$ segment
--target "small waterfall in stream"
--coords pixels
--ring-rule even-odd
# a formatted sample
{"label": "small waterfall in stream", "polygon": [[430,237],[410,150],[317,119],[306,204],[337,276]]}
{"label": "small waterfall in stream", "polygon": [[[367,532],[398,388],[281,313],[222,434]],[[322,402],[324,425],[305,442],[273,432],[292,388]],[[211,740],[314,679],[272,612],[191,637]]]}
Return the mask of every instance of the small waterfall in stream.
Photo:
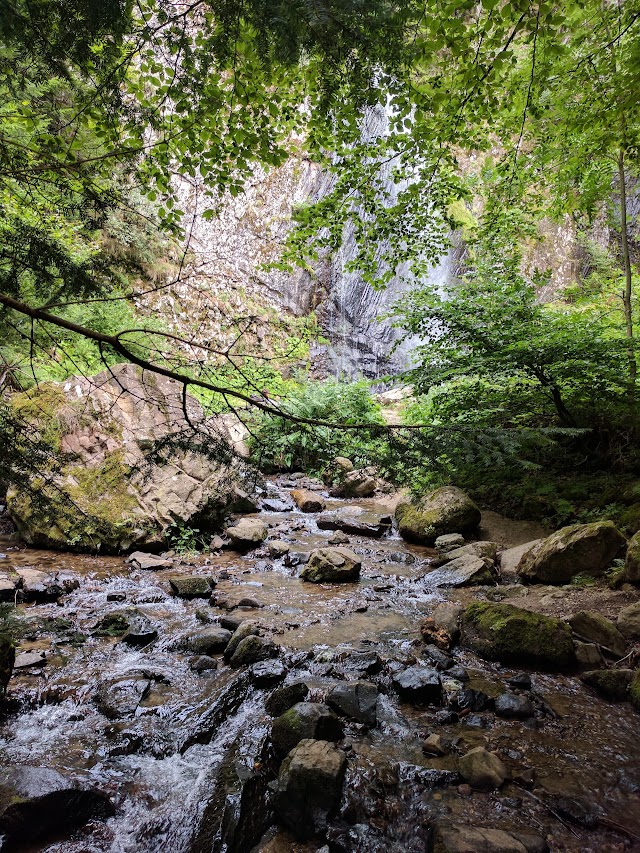
{"label": "small waterfall in stream", "polygon": [[[316,345],[312,353],[314,360],[322,364],[328,375],[348,379],[363,376],[371,380],[400,373],[412,366],[412,353],[419,341],[415,338],[401,340],[402,334],[386,315],[409,288],[412,280],[405,267],[401,267],[385,289],[376,290],[357,273],[346,268],[357,252],[355,229],[350,225],[346,227],[340,251],[332,258],[325,276],[326,297],[318,311],[320,323],[328,340],[328,344]],[[374,140],[389,132],[390,109],[379,106],[365,111],[362,135],[364,140]],[[455,258],[452,248],[428,274],[428,283],[435,289],[442,288],[454,275]],[[381,166],[385,190],[390,194],[390,203],[395,200],[402,186],[393,181],[393,171],[398,165],[394,159]],[[318,200],[331,192],[335,179],[334,175],[325,173],[319,180],[314,196]],[[376,253],[382,267],[385,246],[381,245]]]}

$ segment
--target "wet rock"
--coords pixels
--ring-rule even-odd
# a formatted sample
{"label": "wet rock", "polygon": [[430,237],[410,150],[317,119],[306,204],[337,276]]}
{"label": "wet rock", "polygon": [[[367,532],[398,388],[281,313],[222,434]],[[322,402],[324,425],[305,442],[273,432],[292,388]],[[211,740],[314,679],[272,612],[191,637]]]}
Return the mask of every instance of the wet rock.
{"label": "wet rock", "polygon": [[348,549],[341,548],[323,548],[312,552],[305,568],[300,575],[302,579],[313,583],[346,582],[354,581],[359,578],[361,567],[361,562],[358,556]]}
{"label": "wet rock", "polygon": [[246,621],[239,617],[235,616],[227,615],[223,615],[218,620],[220,627],[227,629],[233,633]]}
{"label": "wet rock", "polygon": [[257,636],[260,630],[257,623],[252,620],[244,620],[236,628],[225,649],[224,654],[225,659],[229,660],[236,650],[241,641],[250,636]]}
{"label": "wet rock", "polygon": [[503,784],[507,777],[507,770],[498,756],[480,746],[471,750],[459,759],[458,766],[460,774],[473,788],[484,789],[488,790],[498,788]]}
{"label": "wet rock", "polygon": [[0,636],[0,694],[4,694],[9,681],[11,677],[15,660],[15,647],[12,640],[6,636]]}
{"label": "wet rock", "polygon": [[125,633],[122,637],[121,641],[130,645],[139,646],[146,646],[157,638],[158,634],[158,630],[148,617],[137,611],[127,614],[128,627]]}
{"label": "wet rock", "polygon": [[350,539],[347,535],[337,531],[329,538],[328,543],[331,545],[347,545],[350,543]]}
{"label": "wet rock", "polygon": [[62,578],[57,574],[51,574],[31,568],[18,567],[16,572],[20,579],[19,584],[19,598],[23,601],[45,602],[53,601],[66,592],[70,592],[79,587],[79,581],[75,578],[70,577]]}
{"label": "wet rock", "polygon": [[599,647],[593,643],[587,643],[580,641],[574,641],[574,648],[577,662],[580,667],[586,667],[590,669],[605,667],[605,662]]}
{"label": "wet rock", "polygon": [[634,672],[630,669],[600,669],[584,672],[580,677],[583,682],[594,689],[604,698],[611,701],[623,701],[629,698],[629,687],[633,678]]}
{"label": "wet rock", "polygon": [[217,661],[213,658],[207,655],[196,655],[189,660],[189,667],[195,672],[201,673],[202,672],[214,670],[217,668]]}
{"label": "wet rock", "polygon": [[626,646],[626,642],[624,637],[612,622],[597,612],[581,611],[572,616],[568,620],[573,632],[582,639],[596,644],[612,652],[618,657],[623,657]]}
{"label": "wet rock", "polygon": [[432,734],[426,738],[422,745],[422,751],[427,755],[432,755],[438,757],[444,756],[447,752],[443,738],[437,734]]}
{"label": "wet rock", "polygon": [[178,597],[187,599],[202,598],[208,598],[211,594],[212,587],[215,586],[215,582],[212,578],[201,576],[179,576],[170,578],[169,582],[172,590]]}
{"label": "wet rock", "polygon": [[351,471],[343,475],[340,482],[330,490],[329,494],[333,497],[348,498],[365,498],[374,496],[377,485],[377,477],[375,469],[368,468]]}
{"label": "wet rock", "polygon": [[367,537],[378,538],[387,533],[391,526],[392,522],[391,516],[364,511],[359,507],[351,507],[331,512],[323,512],[317,517],[316,522],[319,529],[330,530],[337,530],[345,533]]}
{"label": "wet rock", "polygon": [[640,532],[634,535],[629,542],[625,558],[624,568],[620,580],[621,583],[630,583],[636,585],[640,585]]}
{"label": "wet rock", "polygon": [[376,725],[376,714],[378,695],[378,689],[373,683],[365,681],[359,681],[351,683],[339,684],[330,691],[327,697],[327,705],[342,715],[361,723],[371,726]]}
{"label": "wet rock", "polygon": [[617,627],[623,636],[629,640],[640,640],[640,600],[620,610],[617,620]]}
{"label": "wet rock", "polygon": [[450,551],[465,545],[465,539],[461,534],[456,533],[442,535],[437,537],[434,544],[436,549],[444,555]]}
{"label": "wet rock", "polygon": [[434,669],[418,665],[414,665],[403,670],[395,675],[392,680],[395,688],[402,699],[416,703],[439,704],[442,696],[442,686],[438,672]]}
{"label": "wet rock", "polygon": [[372,675],[379,672],[382,668],[383,664],[382,660],[376,652],[360,652],[356,651],[348,654],[340,664],[340,670],[353,678],[362,679],[367,675]]}
{"label": "wet rock", "polygon": [[457,587],[495,584],[499,578],[493,561],[487,557],[478,557],[471,555],[465,555],[452,560],[441,567],[431,572],[425,577],[430,587]]}
{"label": "wet rock", "polygon": [[213,552],[213,551],[217,551],[221,550],[224,546],[224,541],[222,537],[218,535],[214,535],[211,539],[209,545],[209,550]]}
{"label": "wet rock", "polygon": [[100,712],[109,719],[117,719],[133,717],[139,705],[150,691],[151,680],[140,674],[133,674],[129,676],[119,676],[108,678],[100,682],[93,697],[94,702]]}
{"label": "wet rock", "polygon": [[93,636],[102,637],[100,636],[120,637],[128,630],[129,624],[128,611],[124,610],[105,614],[93,628],[92,632]]}
{"label": "wet rock", "polygon": [[579,826],[589,829],[594,828],[598,822],[598,815],[590,804],[580,798],[561,795],[550,797],[547,801],[552,809],[561,817]]}
{"label": "wet rock", "polygon": [[537,546],[544,540],[536,539],[520,545],[501,551],[498,557],[501,573],[505,577],[511,578],[518,574],[518,568],[524,556],[536,546]]}
{"label": "wet rock", "polygon": [[279,717],[296,704],[304,701],[308,695],[309,689],[304,682],[294,682],[283,686],[273,691],[267,699],[265,703],[265,707],[268,713],[273,717]]}
{"label": "wet rock", "polygon": [[123,602],[127,599],[126,593],[122,592],[117,592],[115,593],[111,593],[107,594],[106,598],[107,602]]}
{"label": "wet rock", "polygon": [[460,634],[460,629],[459,625],[461,616],[464,608],[460,605],[448,602],[437,605],[433,612],[432,617],[436,627],[444,629],[451,639],[451,643],[457,642]]}
{"label": "wet rock", "polygon": [[280,498],[274,498],[270,497],[268,498],[264,498],[261,503],[261,509],[266,512],[274,512],[278,513],[283,512],[288,512],[294,509],[294,504],[292,501],[284,500]]}
{"label": "wet rock", "polygon": [[269,556],[273,559],[280,559],[284,557],[290,550],[290,546],[288,543],[280,541],[273,541],[268,544],[268,550]]}
{"label": "wet rock", "polygon": [[532,686],[531,676],[527,673],[517,673],[507,679],[507,682],[512,688],[524,690],[530,690]]}
{"label": "wet rock", "polygon": [[46,653],[42,651],[29,651],[18,654],[15,659],[14,670],[30,669],[35,668],[40,668],[47,663]]}
{"label": "wet rock", "polygon": [[241,640],[230,659],[228,664],[233,668],[237,668],[250,665],[277,657],[280,648],[270,640],[254,635],[250,635]]}
{"label": "wet rock", "polygon": [[227,528],[225,532],[228,537],[233,548],[242,552],[250,550],[260,546],[267,536],[268,530],[267,525],[258,519],[252,518],[242,518],[234,525]]}
{"label": "wet rock", "polygon": [[21,581],[19,576],[17,573],[9,572],[2,572],[0,575],[0,602],[9,602],[13,603],[15,601],[16,591],[18,586]]}
{"label": "wet rock", "polygon": [[312,513],[321,512],[325,506],[324,500],[316,493],[306,489],[295,489],[291,492],[291,496],[300,510],[305,513]]}
{"label": "wet rock", "polygon": [[135,570],[159,570],[172,568],[174,564],[172,560],[161,556],[140,551],[135,551],[126,558],[126,562]]}
{"label": "wet rock", "polygon": [[601,575],[627,541],[611,521],[605,521],[567,527],[561,529],[531,548],[522,559],[517,568],[517,572],[523,581],[530,583],[562,584],[570,582],[575,575],[584,574],[596,576]]}
{"label": "wet rock", "polygon": [[285,667],[280,661],[274,660],[266,660],[257,663],[252,666],[249,673],[251,682],[257,686],[263,688],[270,687],[282,680],[285,676],[287,671]]}
{"label": "wet rock", "polygon": [[232,635],[230,631],[220,627],[210,627],[187,635],[181,642],[181,646],[199,655],[209,655],[223,652],[231,639]]}
{"label": "wet rock", "polygon": [[64,836],[91,820],[104,820],[114,815],[115,809],[108,796],[104,793],[48,768],[40,767],[21,766],[3,770],[0,776],[0,832],[4,835],[7,846],[33,844],[51,835]]}
{"label": "wet rock", "polygon": [[300,565],[305,565],[309,561],[311,554],[310,550],[296,549],[291,548],[285,555],[283,561],[285,566],[290,567],[294,567]]}
{"label": "wet rock", "polygon": [[523,664],[550,670],[562,670],[575,665],[575,655],[569,626],[562,621],[506,604],[476,602],[466,608],[462,616],[462,642],[484,658],[510,664]]}
{"label": "wet rock", "polygon": [[494,705],[494,700],[482,691],[473,689],[463,689],[454,693],[449,704],[452,709],[457,711],[476,712],[492,709]]}
{"label": "wet rock", "polygon": [[281,756],[285,755],[297,745],[303,739],[311,738],[315,740],[336,741],[343,737],[343,723],[327,705],[317,703],[299,702],[290,708],[273,722],[271,735],[274,748],[277,754]]}
{"label": "wet rock", "polygon": [[427,645],[422,650],[422,656],[427,658],[437,669],[444,670],[448,670],[454,665],[454,660],[435,645]]}
{"label": "wet rock", "polygon": [[282,765],[279,775],[274,800],[275,811],[280,821],[301,841],[325,834],[328,819],[338,810],[347,761],[344,753],[331,744],[321,740],[303,739],[288,755]]}
{"label": "wet rock", "polygon": [[497,716],[510,719],[524,719],[534,716],[534,711],[533,704],[526,696],[505,692],[496,697],[495,702],[495,712]]}
{"label": "wet rock", "polygon": [[447,827],[440,827],[437,832],[436,849],[439,853],[547,853],[549,848],[544,838],[534,833],[513,832],[509,833],[503,830],[455,824]]}
{"label": "wet rock", "polygon": [[451,485],[434,491],[417,504],[402,500],[397,506],[395,515],[400,535],[407,540],[429,545],[432,545],[439,536],[449,533],[463,533],[476,528],[480,522],[481,515],[477,505],[461,490]]}
{"label": "wet rock", "polygon": [[447,673],[448,677],[452,678],[456,680],[464,683],[469,681],[469,676],[467,672],[463,667],[459,666],[454,666],[449,669]]}

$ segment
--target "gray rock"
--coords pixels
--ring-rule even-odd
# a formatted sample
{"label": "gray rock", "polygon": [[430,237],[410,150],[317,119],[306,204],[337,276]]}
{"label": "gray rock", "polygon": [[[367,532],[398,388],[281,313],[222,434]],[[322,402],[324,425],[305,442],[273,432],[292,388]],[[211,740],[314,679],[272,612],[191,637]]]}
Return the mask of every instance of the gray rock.
{"label": "gray rock", "polygon": [[202,598],[206,598],[210,597],[212,588],[215,586],[215,581],[211,577],[197,576],[177,576],[169,579],[170,586],[176,596],[187,599]]}
{"label": "gray rock", "polygon": [[141,674],[134,673],[128,676],[118,676],[105,679],[98,684],[93,700],[100,712],[109,719],[119,719],[133,717],[140,703],[148,695],[151,685],[150,679]]}
{"label": "gray rock", "polygon": [[317,740],[335,741],[340,739],[343,734],[343,723],[327,705],[317,703],[299,702],[290,708],[273,722],[271,735],[274,748],[278,755],[284,756],[303,739],[310,738]]}
{"label": "gray rock", "polygon": [[432,617],[436,626],[444,628],[447,632],[453,642],[457,641],[460,633],[460,629],[459,625],[461,615],[464,609],[461,605],[454,604],[454,603],[447,602],[438,605],[434,610]]}
{"label": "gray rock", "polygon": [[438,827],[436,849],[441,853],[546,853],[549,849],[545,839],[536,833],[526,832],[508,832],[498,829],[476,827],[458,824]]}
{"label": "gray rock", "polygon": [[373,683],[364,681],[358,681],[350,683],[339,684],[330,691],[327,697],[327,704],[340,714],[361,723],[372,726],[376,725],[376,715],[378,695],[378,689]]}
{"label": "gray rock", "polygon": [[627,639],[632,641],[636,640],[640,640],[640,600],[620,610],[617,620],[617,627],[623,636]]}
{"label": "gray rock", "polygon": [[585,667],[591,669],[604,667],[605,663],[604,658],[600,650],[599,646],[593,643],[587,643],[580,641],[574,641],[574,648],[577,662],[580,667]]}
{"label": "gray rock", "polygon": [[623,701],[629,699],[629,688],[635,672],[631,669],[599,669],[585,672],[581,676],[581,680],[586,684],[594,689],[604,698],[610,701]]}
{"label": "gray rock", "polygon": [[122,638],[122,642],[136,646],[145,646],[154,641],[158,635],[157,629],[148,617],[139,611],[135,611],[127,614],[128,626],[126,631]]}
{"label": "gray rock", "polygon": [[416,703],[440,704],[442,689],[439,673],[434,669],[418,665],[414,665],[396,674],[393,678],[393,685],[403,699]]}
{"label": "gray rock", "polygon": [[274,801],[275,811],[280,821],[300,840],[306,840],[325,834],[328,819],[338,810],[347,761],[345,754],[330,743],[321,740],[303,739],[290,753],[282,764],[278,778]]}
{"label": "gray rock", "polygon": [[269,687],[283,680],[287,671],[285,667],[280,661],[274,660],[266,660],[254,664],[250,670],[250,679],[252,683],[261,688]]}
{"label": "gray rock", "polygon": [[183,647],[199,655],[209,655],[223,652],[231,639],[232,635],[230,631],[224,628],[212,627],[188,634],[181,643]]}
{"label": "gray rock", "polygon": [[459,759],[458,766],[460,774],[472,787],[482,789],[492,789],[499,788],[507,778],[508,774],[504,765],[498,756],[480,746],[471,750]]}
{"label": "gray rock", "polygon": [[324,548],[313,551],[305,568],[301,574],[301,579],[315,583],[323,583],[350,582],[358,579],[361,568],[361,562],[359,557],[351,551],[345,548],[338,547],[336,548]]}
{"label": "gray rock", "polygon": [[268,550],[269,556],[273,559],[279,559],[283,557],[288,553],[290,549],[290,545],[288,543],[280,541],[275,541],[268,544]]}
{"label": "gray rock", "polygon": [[465,545],[465,539],[460,533],[451,533],[437,537],[434,544],[436,549],[443,553],[447,553],[454,549]]}
{"label": "gray rock", "polygon": [[261,510],[268,512],[287,512],[294,509],[294,505],[292,501],[288,501],[277,498],[264,498],[261,503]]}
{"label": "gray rock", "polygon": [[569,623],[573,631],[582,639],[596,644],[611,651],[619,658],[625,654],[626,644],[625,638],[612,622],[597,612],[581,611],[570,617]]}
{"label": "gray rock", "polygon": [[133,568],[137,570],[159,570],[172,568],[174,564],[172,560],[160,556],[139,551],[135,551],[127,557],[126,562]]}
{"label": "gray rock", "polygon": [[461,557],[473,556],[479,558],[487,558],[493,562],[496,560],[497,546],[496,542],[486,541],[474,541],[452,550],[447,553],[447,560],[455,560]]}
{"label": "gray rock", "polygon": [[192,657],[189,661],[189,665],[192,670],[199,673],[214,670],[217,668],[217,661],[213,658],[207,655],[199,655]]}
{"label": "gray rock", "polygon": [[468,554],[454,559],[424,577],[429,587],[460,587],[465,586],[494,584],[499,580],[493,561],[487,557],[478,557]]}
{"label": "gray rock", "polygon": [[365,498],[374,496],[377,485],[377,478],[375,470],[371,468],[350,471],[343,475],[341,481],[329,491],[331,497],[352,498]]}
{"label": "gray rock", "polygon": [[534,716],[534,709],[532,703],[526,696],[506,692],[499,695],[495,700],[495,712],[497,716],[512,719],[525,719]]}
{"label": "gray rock", "polygon": [[473,501],[461,490],[451,485],[432,492],[416,505],[408,501],[401,501],[397,504],[395,515],[400,535],[407,540],[429,545],[432,545],[439,536],[450,533],[464,533],[477,527],[481,519],[480,511]]}
{"label": "gray rock", "polygon": [[225,649],[224,656],[226,660],[229,660],[236,650],[241,641],[247,637],[252,635],[257,636],[260,630],[258,624],[252,620],[244,620],[236,628]]}
{"label": "gray rock", "polygon": [[346,507],[348,508],[330,512],[324,512],[317,516],[316,522],[319,529],[336,530],[345,533],[367,537],[378,538],[386,534],[391,527],[392,519],[390,515],[382,515],[366,511],[358,507]]}
{"label": "gray rock", "polygon": [[34,652],[22,652],[16,656],[14,664],[14,671],[21,669],[41,668],[43,666],[47,663],[47,658],[45,652],[36,651]]}
{"label": "gray rock", "polygon": [[225,532],[228,537],[233,548],[243,552],[260,546],[267,536],[268,530],[267,525],[258,519],[252,518],[242,518],[234,525],[227,528]]}
{"label": "gray rock", "polygon": [[518,568],[524,556],[536,546],[538,546],[543,540],[537,539],[502,551],[498,556],[501,574],[505,577],[512,578],[518,574]]}

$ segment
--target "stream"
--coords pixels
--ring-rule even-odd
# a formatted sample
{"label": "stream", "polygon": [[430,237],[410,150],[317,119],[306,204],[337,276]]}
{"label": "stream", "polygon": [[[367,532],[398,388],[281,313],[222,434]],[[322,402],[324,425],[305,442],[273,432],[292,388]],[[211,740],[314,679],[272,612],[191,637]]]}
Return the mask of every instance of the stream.
{"label": "stream", "polygon": [[[347,546],[363,560],[361,578],[357,583],[311,584],[298,578],[309,550],[327,546],[335,531],[318,529],[315,515],[292,508],[277,512],[264,509],[256,516],[270,527],[266,543],[245,555],[230,550],[176,557],[171,569],[135,570],[119,557],[98,557],[30,549],[0,537],[1,567],[56,574],[62,593],[19,605],[28,626],[18,651],[46,653],[41,662],[15,670],[0,733],[3,766],[52,768],[80,785],[98,789],[111,799],[114,814],[42,840],[9,839],[1,850],[77,853],[250,853],[327,850],[360,853],[411,853],[434,849],[437,826],[481,827],[534,835],[552,851],[620,851],[640,849],[640,760],[637,715],[628,703],[606,704],[575,677],[531,672],[535,716],[525,720],[505,719],[485,707],[452,714],[445,708],[400,701],[392,677],[409,664],[424,660],[419,624],[441,601],[492,593],[488,588],[458,591],[440,588],[430,576],[436,551],[407,544],[392,531],[379,538],[349,533]],[[376,726],[346,720],[339,745],[349,760],[339,810],[328,826],[328,844],[296,841],[278,824],[272,810],[271,793],[278,768],[269,742],[272,720],[264,705],[275,686],[304,681],[309,691],[306,701],[321,702],[333,685],[358,679],[373,681],[379,690]],[[255,620],[260,631],[280,646],[281,677],[262,687],[246,667],[232,669],[219,653],[208,670],[188,648],[190,636],[206,627],[234,627],[243,620]],[[487,662],[458,647],[450,654],[469,676],[465,684],[443,674],[448,697],[465,688],[495,698],[518,671]],[[472,791],[457,775],[457,757],[479,744],[499,754],[511,778],[496,791]],[[106,614],[127,614],[133,607],[151,623],[158,636],[136,646],[117,636],[95,635]],[[210,576],[216,583],[212,598],[183,599],[172,593],[169,577]],[[358,518],[389,511],[385,497],[366,500],[332,500],[325,496],[327,510],[351,507]],[[271,481],[269,497],[290,507],[289,491],[302,481],[282,476]],[[427,736],[435,732],[449,745],[443,756],[429,755],[422,749]],[[532,847],[484,848],[509,853],[536,848]],[[285,542],[289,552],[279,557],[273,543]]]}

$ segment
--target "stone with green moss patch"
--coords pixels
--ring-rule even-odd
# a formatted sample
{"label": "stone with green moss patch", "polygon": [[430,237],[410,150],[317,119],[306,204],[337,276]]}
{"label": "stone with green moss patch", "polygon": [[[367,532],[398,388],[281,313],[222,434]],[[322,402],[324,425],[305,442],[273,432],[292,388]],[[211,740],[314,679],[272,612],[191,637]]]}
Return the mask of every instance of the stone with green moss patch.
{"label": "stone with green moss patch", "polygon": [[640,712],[640,668],[636,669],[636,670],[629,686],[629,696],[635,709]]}
{"label": "stone with green moss patch", "polygon": [[461,626],[462,643],[483,657],[509,664],[525,665],[553,671],[566,669],[575,665],[575,654],[569,626],[562,621],[507,604],[476,602],[467,607],[462,615]]}
{"label": "stone with green moss patch", "polygon": [[429,545],[433,545],[439,536],[451,533],[463,533],[475,529],[480,522],[481,514],[474,502],[458,487],[447,486],[436,490],[415,504],[409,501],[401,501],[396,508],[395,516],[400,534],[406,540]]}
{"label": "stone with green moss patch", "polygon": [[623,701],[629,698],[629,687],[634,674],[632,669],[599,669],[585,672],[581,675],[581,680],[586,684],[594,689],[600,695],[604,698],[611,701]]}
{"label": "stone with green moss patch", "polygon": [[621,583],[631,583],[636,585],[640,585],[640,533],[636,533],[629,542],[625,559],[624,568],[620,578]]}

